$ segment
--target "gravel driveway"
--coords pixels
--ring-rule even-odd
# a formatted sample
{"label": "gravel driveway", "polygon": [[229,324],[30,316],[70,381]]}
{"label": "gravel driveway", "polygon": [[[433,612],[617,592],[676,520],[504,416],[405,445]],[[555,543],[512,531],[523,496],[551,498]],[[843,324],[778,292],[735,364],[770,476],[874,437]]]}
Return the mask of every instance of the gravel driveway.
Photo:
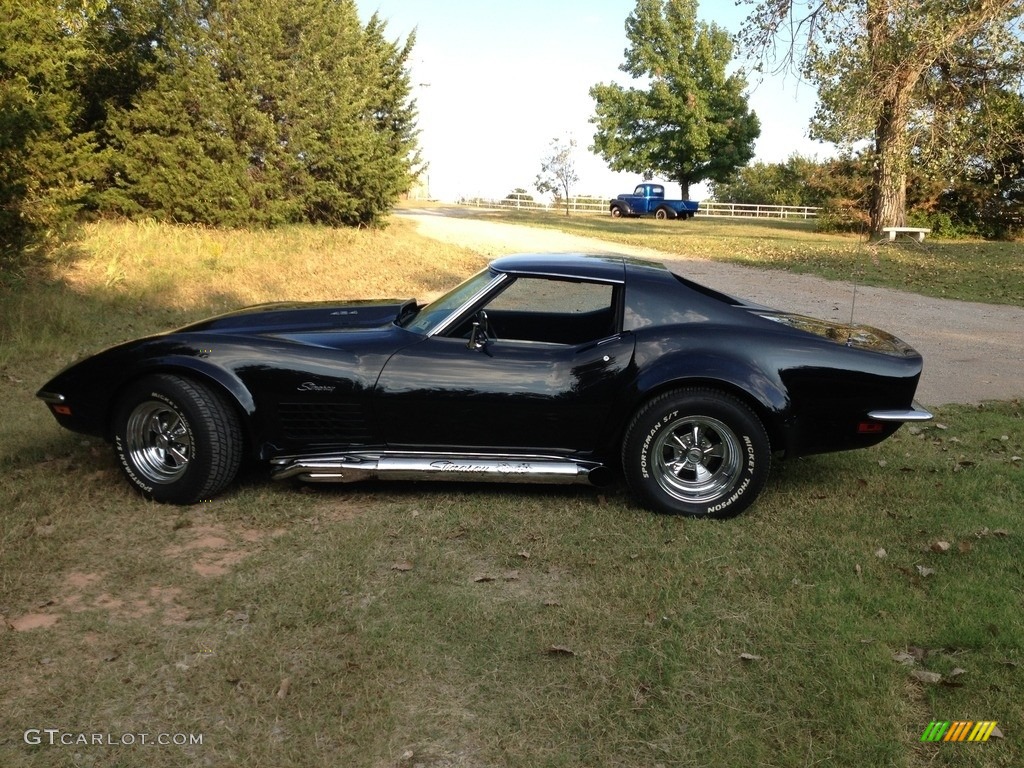
{"label": "gravel driveway", "polygon": [[[926,362],[917,397],[926,406],[1024,397],[1024,308],[931,298],[891,289],[861,286],[856,289],[854,321],[883,328],[901,337],[921,352]],[[661,261],[680,274],[721,291],[773,307],[848,323],[854,298],[853,284],[771,270],[762,270],[698,259],[685,259],[653,250],[610,243],[592,238],[469,217],[457,209],[411,209],[397,214],[417,222],[420,233],[433,239],[461,245],[490,258],[517,252],[574,252],[629,255]]]}

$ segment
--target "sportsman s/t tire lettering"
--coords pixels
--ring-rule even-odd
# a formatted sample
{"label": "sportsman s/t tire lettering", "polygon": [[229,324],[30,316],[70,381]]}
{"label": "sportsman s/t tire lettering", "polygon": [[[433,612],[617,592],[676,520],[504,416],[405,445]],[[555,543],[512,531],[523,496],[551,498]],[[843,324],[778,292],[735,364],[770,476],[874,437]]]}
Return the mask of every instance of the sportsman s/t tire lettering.
{"label": "sportsman s/t tire lettering", "polygon": [[217,494],[233,480],[241,463],[243,438],[237,415],[221,395],[204,384],[177,375],[157,374],[140,380],[130,385],[120,398],[114,417],[113,428],[114,442],[120,468],[128,480],[147,497],[159,502],[178,504],[190,504],[206,500]]}
{"label": "sportsman s/t tire lettering", "polygon": [[768,436],[758,417],[740,400],[726,393],[703,387],[669,391],[653,398],[638,410],[626,431],[622,451],[623,469],[629,487],[644,503],[662,512],[697,517],[727,518],[739,514],[754,501],[762,489],[769,474],[771,454]]}

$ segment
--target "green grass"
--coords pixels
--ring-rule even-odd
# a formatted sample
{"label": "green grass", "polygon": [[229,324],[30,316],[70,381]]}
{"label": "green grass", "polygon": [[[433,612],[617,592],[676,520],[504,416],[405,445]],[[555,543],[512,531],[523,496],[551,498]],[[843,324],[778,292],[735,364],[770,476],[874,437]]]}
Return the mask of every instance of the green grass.
{"label": "green grass", "polygon": [[684,221],[626,220],[594,215],[567,216],[541,213],[494,212],[480,215],[498,220],[578,234],[627,245],[651,248],[679,257],[704,258],[751,266],[813,274],[836,280],[855,279],[865,284],[889,287],[943,298],[1024,306],[1024,248],[1020,243],[927,239],[922,246],[913,241],[900,241],[895,244],[869,244],[860,236],[815,233],[813,222],[700,218]]}
{"label": "green grass", "polygon": [[[199,243],[191,257],[179,249],[173,291],[163,300],[142,266],[108,289],[97,266],[99,242],[123,264],[140,245],[127,229],[103,225],[92,232],[69,279],[24,283],[0,296],[4,349],[0,376],[0,723],[0,765],[6,766],[491,766],[802,766],[823,763],[865,766],[1014,766],[1022,763],[1024,644],[1020,512],[1024,504],[1024,405],[1018,402],[941,409],[936,422],[864,451],[778,463],[761,500],[740,518],[720,523],[657,516],[640,509],[619,489],[409,484],[297,487],[251,476],[211,503],[180,509],[146,503],[121,480],[108,446],[59,430],[31,393],[57,365],[60,347],[87,349],[219,308],[221,301],[260,299],[261,272],[272,287],[283,265],[274,254],[290,246],[301,252],[318,233],[295,230],[244,239],[238,267],[253,288],[210,286],[201,255],[227,234],[156,228],[146,236],[151,260],[179,238]],[[479,263],[474,255],[422,241],[400,223],[385,233],[349,233],[297,294],[343,293],[348,268],[376,294],[375,278],[413,295]],[[202,734],[201,746],[58,746],[24,744],[23,733],[55,727],[69,734]],[[920,744],[919,737],[931,720],[996,719],[1005,737],[982,744]],[[429,253],[434,267],[422,280],[399,261],[408,252]],[[951,685],[922,683],[912,675],[921,670],[941,673]],[[909,652],[920,660],[904,665],[894,655]]]}

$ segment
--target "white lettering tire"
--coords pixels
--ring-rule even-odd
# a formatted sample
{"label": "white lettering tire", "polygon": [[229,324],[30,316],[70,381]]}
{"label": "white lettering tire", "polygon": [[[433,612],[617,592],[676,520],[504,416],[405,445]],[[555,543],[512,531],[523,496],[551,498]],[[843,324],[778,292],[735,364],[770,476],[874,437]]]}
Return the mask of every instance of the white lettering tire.
{"label": "white lettering tire", "polygon": [[128,388],[119,401],[114,418],[114,443],[120,467],[126,479],[147,497],[159,502],[175,504],[189,504],[209,500],[233,480],[241,464],[243,440],[237,414],[219,393],[193,380],[166,374],[157,374],[141,380]]}
{"label": "white lettering tire", "polygon": [[625,433],[622,452],[624,474],[631,491],[649,508],[665,513],[699,517],[726,518],[737,515],[752,504],[768,479],[771,457],[769,439],[759,418],[740,400],[726,393],[706,388],[672,390],[652,398],[637,411]]}

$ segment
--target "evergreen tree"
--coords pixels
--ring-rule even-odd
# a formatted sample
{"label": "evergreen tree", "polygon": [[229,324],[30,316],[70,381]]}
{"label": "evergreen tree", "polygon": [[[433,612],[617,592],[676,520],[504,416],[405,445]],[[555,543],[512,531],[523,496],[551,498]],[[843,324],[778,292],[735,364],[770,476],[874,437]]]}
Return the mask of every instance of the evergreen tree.
{"label": "evergreen tree", "polygon": [[111,109],[109,120],[108,184],[101,198],[102,207],[120,212],[215,224],[275,224],[291,220],[337,225],[374,224],[411,183],[417,162],[415,112],[406,65],[414,39],[402,45],[384,38],[384,25],[375,15],[364,28],[352,0],[177,0],[164,6],[172,16],[162,28],[153,59],[154,85],[129,105]]}
{"label": "evergreen tree", "polygon": [[44,245],[60,236],[70,225],[88,187],[83,180],[83,168],[91,151],[90,136],[72,131],[82,107],[69,83],[69,71],[82,57],[81,41],[76,32],[85,16],[67,16],[59,5],[46,0],[0,0],[0,262],[7,262],[31,247]]}
{"label": "evergreen tree", "polygon": [[103,210],[164,220],[232,226],[253,223],[275,223],[266,221],[250,196],[249,163],[235,140],[230,96],[216,66],[218,54],[199,0],[179,0],[162,36],[153,40],[154,56],[141,71],[152,78],[152,86],[142,91],[129,106],[110,109],[104,132],[108,143],[105,149],[106,186],[97,198]]}

